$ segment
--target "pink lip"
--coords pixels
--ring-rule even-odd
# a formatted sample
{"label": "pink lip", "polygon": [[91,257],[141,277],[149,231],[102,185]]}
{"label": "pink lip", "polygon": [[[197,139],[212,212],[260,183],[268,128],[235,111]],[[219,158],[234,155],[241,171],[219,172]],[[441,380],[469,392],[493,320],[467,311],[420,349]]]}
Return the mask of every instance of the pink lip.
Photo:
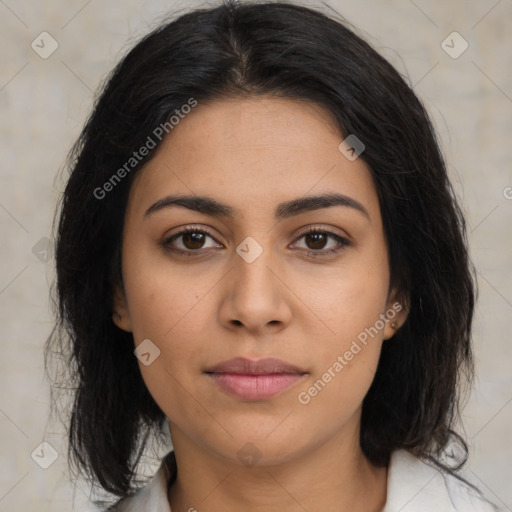
{"label": "pink lip", "polygon": [[307,373],[294,366],[274,358],[268,358],[257,361],[241,358],[236,358],[223,362],[205,371],[208,375],[220,388],[229,393],[245,400],[265,400],[273,397],[295,384]]}

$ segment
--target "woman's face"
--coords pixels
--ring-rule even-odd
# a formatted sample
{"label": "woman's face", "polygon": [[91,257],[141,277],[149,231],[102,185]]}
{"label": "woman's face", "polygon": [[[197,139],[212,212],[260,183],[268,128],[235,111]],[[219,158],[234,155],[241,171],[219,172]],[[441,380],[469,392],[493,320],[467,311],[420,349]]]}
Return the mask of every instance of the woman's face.
{"label": "woman's face", "polygon": [[[292,459],[332,440],[357,445],[361,403],[374,377],[383,341],[395,333],[391,323],[402,324],[404,313],[389,292],[389,265],[377,195],[368,168],[361,158],[349,159],[339,148],[342,136],[328,113],[315,104],[267,96],[257,98],[220,101],[198,106],[174,127],[153,158],[134,180],[126,212],[122,255],[124,294],[118,292],[114,307],[122,316],[116,323],[123,329],[133,332],[141,373],[150,392],[169,420],[174,443],[182,442],[241,464],[252,458],[269,465]],[[282,364],[250,365],[267,358],[278,358]],[[329,194],[339,194],[338,201],[312,199]],[[172,204],[173,196],[188,196],[187,203]],[[199,197],[214,202],[208,209]]]}

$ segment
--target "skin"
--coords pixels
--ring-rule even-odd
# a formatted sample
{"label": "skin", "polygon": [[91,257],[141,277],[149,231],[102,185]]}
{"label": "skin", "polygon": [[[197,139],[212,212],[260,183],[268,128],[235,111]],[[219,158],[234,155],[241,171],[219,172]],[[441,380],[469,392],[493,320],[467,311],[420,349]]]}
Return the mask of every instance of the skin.
{"label": "skin", "polygon": [[[343,137],[329,112],[312,103],[267,96],[201,103],[170,132],[155,156],[134,179],[126,211],[122,252],[124,290],[118,290],[114,302],[117,326],[133,334],[136,346],[148,338],[160,349],[160,355],[148,366],[138,363],[148,389],[168,419],[178,467],[178,478],[168,494],[172,511],[228,511],[380,511],[386,502],[387,468],[374,468],[361,452],[359,441],[361,406],[376,371],[382,344],[396,332],[389,321],[306,406],[298,401],[298,394],[309,389],[349,348],[360,332],[371,326],[397,302],[389,285],[389,262],[377,195],[368,167],[360,157],[351,162],[337,149]],[[206,368],[237,356],[255,359],[275,356],[308,372],[297,384],[267,401],[248,401],[226,394],[203,372]],[[333,191],[354,198],[368,211],[368,217],[356,209],[342,205],[305,212],[276,222],[273,211],[280,202]],[[176,205],[144,215],[153,203],[171,194],[207,195],[238,210],[235,216],[218,218]],[[197,229],[208,228],[212,233],[198,242],[182,236],[169,244],[179,249],[204,251],[201,256],[180,256],[161,246],[163,241],[189,225]],[[308,255],[340,246],[335,238],[313,239],[303,233],[310,226],[341,236],[350,242],[337,253],[323,257]],[[264,251],[250,264],[235,249],[250,235]],[[244,465],[237,454],[248,443],[253,443],[261,457],[254,466]],[[392,320],[400,326],[405,319],[404,309]]]}

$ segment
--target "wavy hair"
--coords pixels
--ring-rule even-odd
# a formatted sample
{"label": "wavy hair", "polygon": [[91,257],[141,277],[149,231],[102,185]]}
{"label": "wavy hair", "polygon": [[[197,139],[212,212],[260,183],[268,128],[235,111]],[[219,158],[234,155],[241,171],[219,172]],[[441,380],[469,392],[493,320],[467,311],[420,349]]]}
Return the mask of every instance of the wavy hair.
{"label": "wavy hair", "polygon": [[334,116],[344,137],[354,133],[366,146],[360,157],[368,164],[378,195],[389,255],[391,284],[398,292],[398,299],[407,305],[408,319],[394,337],[383,345],[376,375],[363,403],[360,436],[362,451],[375,466],[387,465],[392,451],[403,448],[419,457],[428,458],[447,471],[456,471],[442,460],[441,453],[454,434],[462,444],[467,458],[467,446],[454,429],[460,418],[461,390],[473,380],[471,328],[476,290],[473,268],[468,257],[465,222],[451,185],[435,132],[426,110],[404,77],[344,21],[312,8],[284,2],[237,2],[229,0],[214,8],[192,10],[166,22],[140,40],[115,67],[103,85],[91,113],[67,160],[69,175],[56,217],[56,323],[46,345],[47,371],[51,354],[58,353],[66,365],[67,381],[61,373],[61,387],[71,387],[73,395],[69,423],[69,458],[74,465],[109,492],[122,497],[133,491],[137,465],[148,442],[161,433],[166,418],[144,385],[134,352],[133,337],[112,323],[112,301],[115,285],[122,286],[120,250],[127,198],[134,175],[154,156],[156,149],[144,157],[102,199],[97,192],[145,143],[149,135],[192,97],[200,104],[221,99],[265,95],[309,101],[324,107]]}

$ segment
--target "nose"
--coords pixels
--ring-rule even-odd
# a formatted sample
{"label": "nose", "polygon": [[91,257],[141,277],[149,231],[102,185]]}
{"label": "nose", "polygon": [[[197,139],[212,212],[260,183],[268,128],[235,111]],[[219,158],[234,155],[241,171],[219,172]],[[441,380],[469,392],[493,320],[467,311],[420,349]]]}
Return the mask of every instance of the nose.
{"label": "nose", "polygon": [[219,311],[221,324],[231,329],[245,329],[253,333],[262,334],[269,332],[275,333],[283,329],[290,322],[292,315],[290,300],[293,296],[286,284],[283,270],[269,248],[265,248],[261,254],[253,261],[247,260],[235,252],[234,257],[233,267],[226,277],[223,284],[221,305]]}

